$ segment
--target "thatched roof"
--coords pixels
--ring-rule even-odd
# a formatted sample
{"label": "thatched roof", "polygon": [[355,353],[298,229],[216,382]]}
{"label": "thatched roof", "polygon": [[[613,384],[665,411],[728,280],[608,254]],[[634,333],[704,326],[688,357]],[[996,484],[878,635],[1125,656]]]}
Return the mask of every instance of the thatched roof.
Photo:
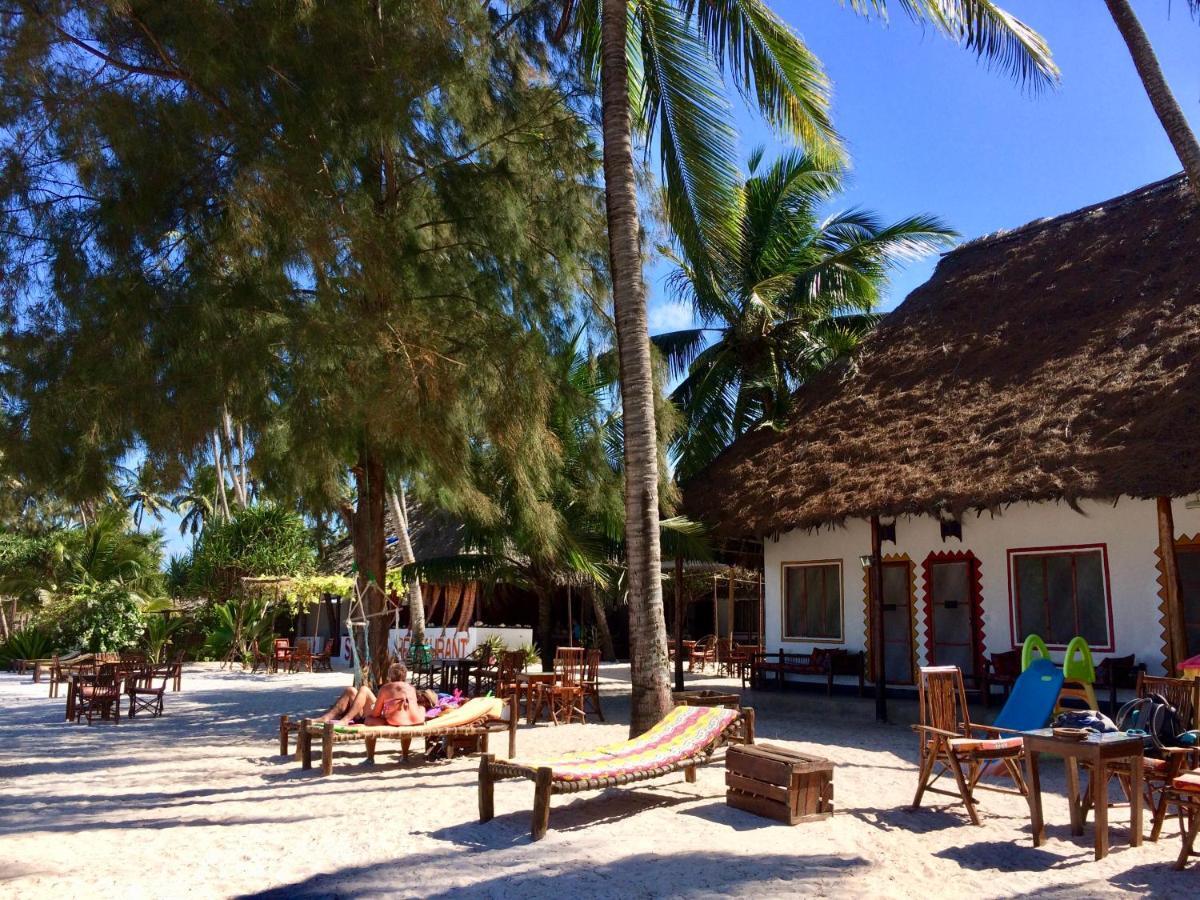
{"label": "thatched roof", "polygon": [[[463,543],[463,525],[447,514],[428,507],[418,501],[410,500],[408,504],[408,515],[411,540],[415,557],[418,561],[453,556],[466,552]],[[346,576],[353,574],[354,556],[352,542],[347,537],[330,550],[322,566],[325,571]],[[389,505],[385,508],[386,550],[388,569],[396,568],[402,565],[399,555],[398,524]]]}
{"label": "thatched roof", "polygon": [[757,431],[739,440],[685,488],[685,510],[727,535],[758,536],[872,515],[953,514],[1015,502],[1188,495],[1200,488],[1200,207],[1181,175],[1095,206],[967,243],[943,258],[931,279],[884,319],[853,366],[826,373],[798,392],[792,423],[781,432]]}

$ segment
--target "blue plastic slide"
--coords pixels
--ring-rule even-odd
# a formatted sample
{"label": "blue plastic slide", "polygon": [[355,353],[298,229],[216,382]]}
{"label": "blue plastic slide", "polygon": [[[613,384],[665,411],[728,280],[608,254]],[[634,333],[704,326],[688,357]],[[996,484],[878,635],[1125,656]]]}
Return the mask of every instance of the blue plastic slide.
{"label": "blue plastic slide", "polygon": [[1064,682],[1063,673],[1050,659],[1040,657],[1032,660],[1016,681],[1004,706],[993,723],[995,727],[1021,731],[1026,731],[1045,727],[1051,718]]}

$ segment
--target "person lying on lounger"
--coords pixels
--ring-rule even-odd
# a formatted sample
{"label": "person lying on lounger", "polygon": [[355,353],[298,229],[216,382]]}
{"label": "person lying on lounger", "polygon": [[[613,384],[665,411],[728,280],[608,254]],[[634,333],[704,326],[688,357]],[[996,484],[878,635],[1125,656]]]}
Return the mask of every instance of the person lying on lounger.
{"label": "person lying on lounger", "polygon": [[423,698],[406,679],[408,670],[401,664],[393,664],[388,670],[386,683],[380,686],[378,695],[365,684],[358,688],[347,687],[332,707],[315,721],[322,722],[330,721],[342,726],[355,724],[400,726],[419,725],[425,721],[425,707],[422,702]]}

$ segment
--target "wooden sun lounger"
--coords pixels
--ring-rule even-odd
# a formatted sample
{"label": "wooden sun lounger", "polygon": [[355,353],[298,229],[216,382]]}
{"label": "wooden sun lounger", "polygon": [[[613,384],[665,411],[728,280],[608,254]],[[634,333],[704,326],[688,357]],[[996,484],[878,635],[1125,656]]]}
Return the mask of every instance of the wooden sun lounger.
{"label": "wooden sun lounger", "polygon": [[[414,738],[434,739],[446,739],[460,737],[475,737],[480,739],[482,751],[487,752],[489,735],[507,732],[509,756],[516,755],[517,704],[515,696],[504,701],[508,712],[507,721],[482,718],[475,721],[446,727],[439,725],[440,719],[435,719],[418,726],[363,726],[352,729],[336,730],[332,722],[316,722],[303,718],[295,728],[298,733],[297,753],[303,769],[312,769],[312,745],[314,737],[321,742],[321,775],[326,776],[332,773],[334,744],[364,742],[368,761],[374,762],[376,744],[379,739],[400,740],[402,757],[407,760],[411,743]],[[292,727],[285,715],[280,722],[280,755],[287,755],[287,736]],[[453,742],[446,740],[446,758],[452,758],[454,753]]]}
{"label": "wooden sun lounger", "polygon": [[[696,767],[709,761],[718,747],[732,743],[754,744],[754,709],[747,707],[732,711],[736,714],[720,731],[710,736],[703,744],[691,746],[685,755],[672,755],[663,741],[654,735],[669,725],[681,710],[690,710],[689,715],[699,717],[719,715],[728,711],[714,707],[690,707],[680,706],[640,737],[590,753],[576,753],[554,761],[524,764],[511,760],[496,760],[494,755],[485,753],[481,758],[478,789],[480,822],[487,822],[494,817],[494,783],[505,778],[524,778],[534,781],[535,789],[531,833],[532,841],[540,840],[547,832],[551,795],[601,789],[648,780],[682,770],[688,782],[695,782]],[[620,760],[635,754],[651,754],[657,749],[663,751],[662,763],[649,768],[643,767],[624,769]],[[584,777],[588,766],[603,770],[601,774]]]}

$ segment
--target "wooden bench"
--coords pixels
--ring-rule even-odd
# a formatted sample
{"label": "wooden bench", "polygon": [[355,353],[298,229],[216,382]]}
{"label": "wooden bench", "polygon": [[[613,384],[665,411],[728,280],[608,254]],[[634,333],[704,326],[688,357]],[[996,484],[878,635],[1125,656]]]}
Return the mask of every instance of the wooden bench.
{"label": "wooden bench", "polygon": [[865,688],[865,654],[861,651],[853,653],[843,649],[817,648],[808,653],[787,653],[781,650],[775,653],[756,653],[752,660],[751,681],[755,688],[765,687],[767,674],[774,674],[777,687],[783,688],[787,675],[811,675],[824,676],[826,680],[827,695],[832,695],[835,676],[843,675],[857,676],[859,696],[863,696]]}
{"label": "wooden bench", "polygon": [[833,763],[826,759],[808,756],[771,744],[729,747],[726,757],[727,804],[734,808],[794,825],[802,822],[828,818],[833,812]]}

